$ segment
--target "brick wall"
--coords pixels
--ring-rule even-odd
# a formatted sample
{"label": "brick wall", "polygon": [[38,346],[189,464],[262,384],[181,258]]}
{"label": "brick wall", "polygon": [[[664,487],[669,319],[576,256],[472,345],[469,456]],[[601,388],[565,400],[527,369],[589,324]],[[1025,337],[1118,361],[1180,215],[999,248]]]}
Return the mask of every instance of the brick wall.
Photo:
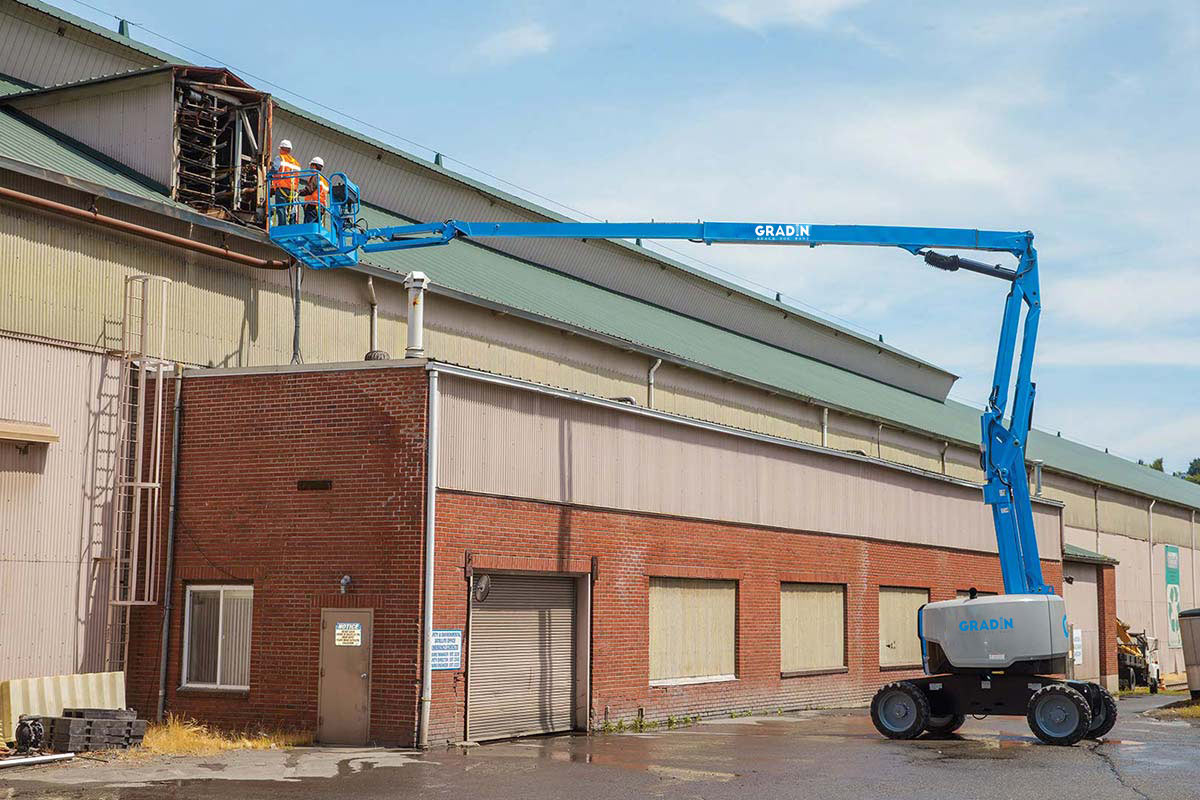
{"label": "brick wall", "polygon": [[1115,565],[1097,565],[1098,619],[1099,653],[1101,684],[1115,691],[1116,687],[1118,671],[1117,644],[1116,574]]}
{"label": "brick wall", "polygon": [[[599,573],[593,591],[592,646],[592,726],[634,718],[640,706],[648,719],[753,709],[761,711],[864,703],[882,683],[918,674],[920,670],[880,670],[877,631],[879,586],[927,587],[932,601],[952,599],[959,589],[1002,590],[998,558],[986,554],[649,515],[615,512],[442,491],[438,495],[438,525],[435,627],[466,629],[467,588],[464,561],[469,550],[476,569],[586,572],[594,555]],[[650,575],[738,579],[737,682],[664,687],[649,687],[647,601]],[[847,585],[847,670],[843,673],[781,678],[779,643],[779,581],[837,582]],[[435,672],[431,741],[463,738],[465,672]],[[1061,587],[1061,562],[1043,562],[1047,582]]]}
{"label": "brick wall", "polygon": [[[176,547],[168,677],[167,710],[226,727],[273,726],[311,730],[316,727],[320,612],[321,607],[374,607],[370,736],[378,742],[411,744],[414,736],[417,699],[426,396],[426,372],[412,368],[199,377],[184,379]],[[179,690],[184,587],[194,583],[251,584],[254,590],[249,694]],[[131,623],[127,700],[144,715],[153,714],[156,703],[162,606],[136,609]],[[298,491],[297,480],[332,480],[329,491]],[[351,594],[338,595],[338,581],[344,573],[352,576]],[[165,442],[168,459],[171,422],[168,418]]]}

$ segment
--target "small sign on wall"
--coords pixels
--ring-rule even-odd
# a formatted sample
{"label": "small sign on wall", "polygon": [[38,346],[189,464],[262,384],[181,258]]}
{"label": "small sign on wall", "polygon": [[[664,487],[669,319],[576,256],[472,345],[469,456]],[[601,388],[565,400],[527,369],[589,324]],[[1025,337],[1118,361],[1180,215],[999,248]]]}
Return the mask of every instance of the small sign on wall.
{"label": "small sign on wall", "polygon": [[1082,665],[1084,661],[1083,631],[1079,628],[1073,628],[1073,661],[1076,666]]}
{"label": "small sign on wall", "polygon": [[431,651],[432,670],[461,670],[462,630],[442,629],[444,630],[432,630]]}
{"label": "small sign on wall", "polygon": [[357,622],[339,622],[335,623],[334,642],[336,646],[343,646],[358,647],[362,645],[362,624]]}
{"label": "small sign on wall", "polygon": [[1180,555],[1178,546],[1165,545],[1165,575],[1168,622],[1168,646],[1172,648],[1182,647],[1179,613],[1181,605],[1180,574]]}

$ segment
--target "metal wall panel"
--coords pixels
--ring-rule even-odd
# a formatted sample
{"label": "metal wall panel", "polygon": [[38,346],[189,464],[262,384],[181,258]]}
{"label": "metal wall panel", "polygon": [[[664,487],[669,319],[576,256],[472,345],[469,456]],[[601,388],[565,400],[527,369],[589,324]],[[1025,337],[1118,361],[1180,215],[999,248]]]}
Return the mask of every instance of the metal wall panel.
{"label": "metal wall panel", "polygon": [[[47,16],[12,2],[2,2],[0,6],[0,72],[38,86],[48,86],[116,73],[158,63],[148,56],[124,49],[71,27],[61,25]],[[60,26],[65,30],[62,36],[57,33]]]}
{"label": "metal wall panel", "polygon": [[[444,397],[439,485],[446,488],[542,500],[727,521],[993,552],[996,546],[990,511],[981,501],[979,490],[890,468],[630,415],[525,391],[450,376],[442,383]],[[1060,554],[1058,508],[1038,504],[1034,515],[1042,557],[1054,560]]]}
{"label": "metal wall panel", "polygon": [[1149,518],[1148,509],[1150,500],[1129,495],[1106,486],[1101,486],[1099,494],[1099,526],[1102,531],[1120,534],[1134,538],[1145,540],[1149,538]]}
{"label": "metal wall panel", "polygon": [[121,709],[126,707],[124,672],[93,672],[84,674],[68,674],[24,679],[0,680],[0,741],[13,741],[16,724],[21,714],[59,716],[65,708],[104,708]]}
{"label": "metal wall panel", "polygon": [[14,107],[53,128],[79,141],[164,186],[171,186],[174,175],[174,103],[171,71],[161,71],[145,77],[121,81],[121,91],[114,91],[117,85],[102,85],[37,96],[14,102]]}
{"label": "metal wall panel", "polygon": [[[1064,521],[1067,525],[1095,530],[1096,526],[1096,499],[1094,493],[1094,485],[1068,476],[1043,470],[1043,496],[1065,503]],[[1095,550],[1094,545],[1088,548]]]}
{"label": "metal wall panel", "polygon": [[100,560],[108,534],[108,507],[116,425],[113,413],[119,380],[116,361],[99,354],[0,336],[0,416],[44,423],[53,428],[61,440],[46,446],[32,446],[23,454],[13,443],[0,443],[0,581],[6,599],[0,614],[0,679],[82,671],[100,668],[107,599],[107,572]]}

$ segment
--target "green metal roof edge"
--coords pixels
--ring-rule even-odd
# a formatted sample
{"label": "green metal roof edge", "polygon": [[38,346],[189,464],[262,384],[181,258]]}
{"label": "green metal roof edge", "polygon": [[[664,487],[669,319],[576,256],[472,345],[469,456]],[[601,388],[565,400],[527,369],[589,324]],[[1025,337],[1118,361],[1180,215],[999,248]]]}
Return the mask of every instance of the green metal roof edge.
{"label": "green metal roof edge", "polygon": [[[690,275],[845,335],[888,352],[893,355],[956,380],[958,376],[940,366],[894,346],[741,285],[724,279],[675,259],[622,240],[608,240],[613,244],[641,257],[666,264]],[[555,221],[574,221],[572,218],[418,156],[342,125],[273,95],[274,102],[282,109],[349,137],[382,149],[413,164],[528,211]],[[126,37],[37,0],[14,0],[18,3],[85,29],[108,40],[170,63],[191,63],[186,60],[159,50],[130,37]]]}
{"label": "green metal roof edge", "polygon": [[1069,544],[1064,543],[1062,556],[1064,560],[1077,561],[1088,563],[1111,565],[1120,564],[1119,560],[1084,548]]}

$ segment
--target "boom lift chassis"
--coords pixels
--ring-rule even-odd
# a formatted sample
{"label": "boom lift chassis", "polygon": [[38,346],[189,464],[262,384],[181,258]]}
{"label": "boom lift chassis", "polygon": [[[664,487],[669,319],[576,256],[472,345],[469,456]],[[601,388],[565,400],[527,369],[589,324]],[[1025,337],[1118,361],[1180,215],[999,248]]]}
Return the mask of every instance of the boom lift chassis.
{"label": "boom lift chassis", "polygon": [[[1025,715],[1037,737],[1052,744],[1068,744],[1107,733],[1116,721],[1116,705],[1098,684],[1064,680],[1038,673],[1063,673],[1067,649],[1065,606],[1042,576],[1026,473],[1025,447],[1032,420],[1035,391],[1031,371],[1041,309],[1037,255],[1032,233],[973,229],[811,224],[794,222],[596,223],[564,222],[442,222],[370,228],[360,221],[361,191],[345,174],[301,171],[288,176],[302,181],[313,175],[328,186],[329,204],[306,210],[307,223],[271,227],[272,241],[305,265],[316,270],[354,266],[360,254],[445,245],[456,239],[511,238],[623,239],[630,240],[675,239],[706,243],[768,244],[815,247],[833,245],[895,247],[921,257],[929,266],[948,271],[964,270],[999,279],[1010,285],[1004,306],[992,388],[981,418],[981,464],[986,475],[982,498],[992,511],[1005,595],[926,604],[917,615],[926,677],[888,684],[879,690],[871,704],[872,718],[879,731],[890,738],[912,738],[925,732],[945,734],[958,729],[967,714]],[[1005,253],[1017,258],[1013,268],[942,253],[940,249]],[[982,629],[967,620],[986,613]],[[283,217],[299,220],[298,208]],[[1005,425],[1010,395],[1013,411]]]}

